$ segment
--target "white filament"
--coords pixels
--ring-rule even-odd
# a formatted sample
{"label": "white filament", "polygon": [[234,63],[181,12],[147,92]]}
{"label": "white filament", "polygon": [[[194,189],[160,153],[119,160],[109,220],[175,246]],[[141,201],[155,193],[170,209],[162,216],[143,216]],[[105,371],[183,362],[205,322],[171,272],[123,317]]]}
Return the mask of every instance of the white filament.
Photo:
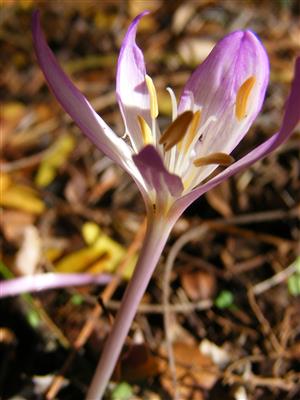
{"label": "white filament", "polygon": [[176,97],[174,92],[171,87],[167,87],[166,90],[167,90],[169,94],[171,99],[172,111],[172,121],[173,121],[177,118],[178,112],[178,107]]}

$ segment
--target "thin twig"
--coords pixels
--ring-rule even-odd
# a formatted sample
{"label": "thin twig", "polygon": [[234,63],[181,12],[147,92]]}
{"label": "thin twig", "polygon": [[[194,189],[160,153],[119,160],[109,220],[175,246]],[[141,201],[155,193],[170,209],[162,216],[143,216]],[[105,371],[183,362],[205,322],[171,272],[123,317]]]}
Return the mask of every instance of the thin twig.
{"label": "thin twig", "polygon": [[[192,311],[198,311],[205,310],[211,308],[212,304],[213,304],[211,300],[202,300],[198,302],[188,302],[176,304],[169,304],[169,311],[176,313],[189,313]],[[137,312],[144,314],[164,314],[164,309],[163,305],[159,304],[145,304],[141,303],[138,308]],[[112,300],[109,300],[106,305],[107,309],[112,310],[118,310],[120,306],[121,302]]]}
{"label": "thin twig", "polygon": [[253,287],[252,288],[253,294],[258,295],[262,293],[279,284],[284,281],[295,272],[296,272],[297,268],[297,260],[295,260],[290,266],[269,278],[257,284]]}
{"label": "thin twig", "polygon": [[[246,366],[250,363],[260,363],[266,361],[266,357],[261,354],[257,354],[244,357],[234,361],[227,367],[223,374],[223,378],[225,382],[230,384],[235,383],[246,384],[250,384],[255,387],[258,386],[274,387],[279,388],[287,391],[292,390],[295,386],[299,385],[299,381],[300,377],[299,374],[290,373],[283,377],[267,377],[259,376],[254,374],[250,371],[246,373]],[[268,355],[268,360],[272,360],[276,362],[278,358],[278,354],[277,353]],[[232,371],[238,371],[239,375],[236,374]],[[245,370],[245,373],[241,374],[241,370]]]}
{"label": "thin twig", "polygon": [[171,248],[166,262],[164,275],[163,282],[163,297],[164,319],[164,326],[166,338],[166,343],[169,365],[170,372],[172,377],[174,393],[174,399],[179,400],[179,393],[178,389],[176,372],[176,368],[173,350],[172,345],[172,339],[170,336],[170,332],[169,328],[170,324],[170,314],[171,308],[169,303],[170,289],[170,281],[172,269],[176,258],[182,247],[192,240],[201,238],[208,229],[205,225],[191,229],[180,237],[174,244]]}
{"label": "thin twig", "polygon": [[267,337],[268,337],[273,348],[277,353],[282,354],[284,351],[279,341],[273,331],[271,327],[269,322],[263,314],[256,300],[254,292],[250,288],[248,291],[248,295],[249,303],[252,309],[261,325],[262,329],[262,330]]}
{"label": "thin twig", "polygon": [[25,168],[31,167],[35,165],[40,163],[45,157],[53,152],[53,149],[50,148],[42,151],[36,154],[13,161],[8,162],[4,162],[0,164],[0,171],[3,173],[8,173]]}

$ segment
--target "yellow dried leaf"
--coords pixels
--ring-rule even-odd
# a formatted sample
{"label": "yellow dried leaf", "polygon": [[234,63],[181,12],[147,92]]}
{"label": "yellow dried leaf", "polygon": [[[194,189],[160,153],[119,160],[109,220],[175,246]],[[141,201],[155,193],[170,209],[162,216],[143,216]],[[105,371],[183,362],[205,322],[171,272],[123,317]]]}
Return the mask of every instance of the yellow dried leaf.
{"label": "yellow dried leaf", "polygon": [[82,229],[82,235],[85,242],[85,243],[89,245],[93,245],[99,237],[101,234],[101,229],[96,223],[92,222],[87,222],[83,224]]}
{"label": "yellow dried leaf", "polygon": [[26,108],[25,105],[19,102],[9,102],[2,105],[2,118],[9,121],[13,121],[17,120],[23,116],[26,112]]}
{"label": "yellow dried leaf", "polygon": [[59,258],[62,254],[63,250],[62,248],[58,248],[52,247],[54,248],[49,248],[44,251],[43,255],[48,261],[53,262]]}
{"label": "yellow dried leaf", "polygon": [[127,265],[122,274],[123,279],[128,280],[130,280],[133,274],[137,261],[138,257],[137,255],[133,255],[129,261],[128,261]]}
{"label": "yellow dried leaf", "polygon": [[[119,264],[124,257],[126,253],[125,248],[118,243],[107,236],[103,234],[96,242],[94,246],[102,250],[105,257],[103,257],[95,263],[89,268],[89,272],[94,273],[107,272],[114,273]],[[129,280],[131,277],[135,267],[137,259],[137,257],[135,254],[129,261],[122,275],[123,279]]]}
{"label": "yellow dried leaf", "polygon": [[8,175],[1,175],[1,184],[0,201],[0,205],[4,207],[12,208],[28,212],[34,214],[41,214],[45,209],[45,205],[43,201],[39,198],[37,192],[31,188],[24,185],[15,184]]}
{"label": "yellow dried leaf", "polygon": [[55,141],[51,147],[50,151],[41,163],[38,170],[35,180],[36,185],[40,187],[44,187],[50,184],[54,179],[57,173],[58,168],[62,166],[66,161],[70,154],[73,150],[75,146],[75,140],[73,136],[69,134],[64,134],[66,135],[61,136]]}
{"label": "yellow dried leaf", "polygon": [[12,180],[10,176],[6,174],[0,173],[0,192],[2,197],[2,193],[12,184]]}
{"label": "yellow dried leaf", "polygon": [[[83,235],[86,242],[92,241],[93,239],[94,244],[74,252],[62,258],[55,266],[56,271],[61,272],[79,272],[83,271],[93,273],[109,272],[113,273],[126,254],[125,248],[108,236],[101,233],[100,227],[94,223],[88,222],[83,226]],[[137,257],[135,255],[128,263],[123,274],[123,279],[129,279],[132,275],[136,262]],[[88,232],[90,228],[92,231]]]}
{"label": "yellow dried leaf", "polygon": [[58,272],[62,272],[66,273],[86,271],[90,265],[98,259],[103,254],[102,250],[94,247],[87,247],[71,253],[62,258],[55,266],[55,270]]}
{"label": "yellow dried leaf", "polygon": [[[97,240],[94,245],[94,247],[101,251],[104,256],[102,260],[103,265],[102,266],[103,270],[107,272],[113,272],[118,264],[121,260],[125,254],[125,249],[118,243],[106,235],[101,235]],[[98,272],[92,270],[90,272]]]}

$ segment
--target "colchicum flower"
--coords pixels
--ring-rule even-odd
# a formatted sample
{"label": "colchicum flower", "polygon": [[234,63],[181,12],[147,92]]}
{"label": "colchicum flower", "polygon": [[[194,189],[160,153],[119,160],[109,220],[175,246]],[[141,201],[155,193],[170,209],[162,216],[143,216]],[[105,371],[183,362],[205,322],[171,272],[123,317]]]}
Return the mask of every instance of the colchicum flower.
{"label": "colchicum flower", "polygon": [[[135,41],[138,22],[148,12],[144,12],[133,20],[123,42],[118,60],[116,89],[118,101],[125,125],[125,135],[121,138],[104,122],[61,69],[46,42],[40,26],[39,15],[35,13],[33,21],[33,35],[37,58],[49,85],[58,100],[86,136],[104,153],[130,174],[140,189],[147,209],[148,225],[145,239],[135,271],[127,289],[113,329],[108,339],[87,396],[88,400],[101,398],[118,357],[136,311],[139,302],[145,291],[173,225],[187,207],[200,196],[234,174],[244,169],[271,152],[288,139],[300,119],[300,58],[296,62],[295,77],[280,130],[270,138],[236,162],[230,154],[244,137],[261,108],[269,79],[269,63],[265,49],[257,37],[250,31],[236,31],[223,38],[214,48],[207,58],[194,72],[184,87],[178,105],[173,91],[168,87],[172,104],[172,122],[162,133],[157,122],[159,113],[157,95],[153,81],[147,74],[142,53]],[[214,174],[219,166],[225,167],[220,173]]]}

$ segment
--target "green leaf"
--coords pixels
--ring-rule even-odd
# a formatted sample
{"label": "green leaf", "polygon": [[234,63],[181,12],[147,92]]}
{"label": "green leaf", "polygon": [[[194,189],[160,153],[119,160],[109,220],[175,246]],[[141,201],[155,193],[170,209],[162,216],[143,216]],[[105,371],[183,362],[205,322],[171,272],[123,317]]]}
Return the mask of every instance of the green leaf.
{"label": "green leaf", "polygon": [[70,298],[72,304],[76,306],[80,306],[84,301],[83,295],[82,297],[80,294],[74,294],[71,298],[71,300]]}
{"label": "green leaf", "polygon": [[41,321],[39,316],[38,312],[32,309],[30,310],[29,310],[26,316],[26,318],[28,322],[33,328],[37,328],[40,324]]}
{"label": "green leaf", "polygon": [[300,275],[300,256],[298,257],[297,258],[295,261],[297,274],[298,272]]}
{"label": "green leaf", "polygon": [[299,296],[300,294],[300,275],[299,273],[295,273],[288,278],[288,289],[289,293],[293,296]]}
{"label": "green leaf", "polygon": [[119,383],[112,392],[111,397],[112,400],[129,400],[131,399],[133,395],[133,391],[131,386],[128,383],[124,382]]}
{"label": "green leaf", "polygon": [[221,309],[232,307],[234,302],[234,297],[231,291],[224,290],[222,291],[221,291],[215,300],[214,305],[215,303],[215,306]]}

